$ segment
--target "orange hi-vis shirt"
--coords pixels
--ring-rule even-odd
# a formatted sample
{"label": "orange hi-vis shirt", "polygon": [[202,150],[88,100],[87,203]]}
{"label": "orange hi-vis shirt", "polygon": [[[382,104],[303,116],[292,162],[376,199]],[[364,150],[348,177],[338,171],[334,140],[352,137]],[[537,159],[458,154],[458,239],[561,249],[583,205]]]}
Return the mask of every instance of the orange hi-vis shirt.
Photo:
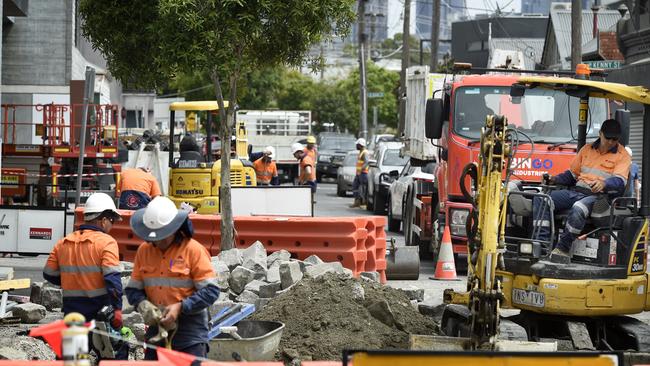
{"label": "orange hi-vis shirt", "polygon": [[189,297],[196,291],[210,284],[216,285],[216,277],[211,262],[211,258],[206,248],[194,239],[184,238],[182,242],[173,244],[164,252],[151,244],[146,242],[140,245],[136,254],[132,275],[127,287],[139,289],[144,291],[148,300],[159,307],[171,305]]}
{"label": "orange hi-vis shirt", "polygon": [[126,169],[121,172],[120,186],[121,186],[120,192],[132,190],[147,194],[151,199],[162,194],[160,187],[155,177],[150,173],[144,171],[141,169],[137,168],[135,169]]}
{"label": "orange hi-vis shirt", "polygon": [[64,313],[78,311],[92,319],[103,305],[112,304],[121,308],[122,292],[121,284],[106,282],[109,277],[118,283],[121,270],[117,242],[113,237],[99,230],[81,229],[71,233],[56,243],[49,256],[43,271],[45,278],[60,278],[60,284],[62,289]]}
{"label": "orange hi-vis shirt", "polygon": [[597,181],[603,182],[610,177],[618,177],[622,179],[625,185],[628,179],[631,162],[631,158],[623,146],[618,144],[616,150],[612,149],[604,154],[600,153],[597,147],[596,143],[583,146],[576,157],[571,163],[570,170],[577,182],[576,186],[591,189],[590,183]]}
{"label": "orange hi-vis shirt", "polygon": [[[303,183],[316,180],[316,174],[314,161],[312,159],[309,155],[305,155],[300,161],[300,168],[299,183]],[[307,175],[306,168],[307,166],[311,166],[311,173]]]}
{"label": "orange hi-vis shirt", "polygon": [[273,177],[278,176],[277,167],[275,162],[271,161],[268,163],[264,162],[262,157],[253,163],[254,169],[256,173],[257,184],[270,184]]}
{"label": "orange hi-vis shirt", "polygon": [[315,165],[317,162],[317,150],[314,146],[314,149],[311,150],[306,147],[303,150],[307,155],[311,157]]}

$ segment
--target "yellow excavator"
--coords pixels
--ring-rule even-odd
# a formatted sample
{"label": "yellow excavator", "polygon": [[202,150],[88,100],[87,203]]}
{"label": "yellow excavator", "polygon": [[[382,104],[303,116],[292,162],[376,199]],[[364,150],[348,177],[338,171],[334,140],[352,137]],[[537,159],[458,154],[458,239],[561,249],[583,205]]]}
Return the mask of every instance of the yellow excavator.
{"label": "yellow excavator", "polygon": [[[650,326],[630,315],[650,310],[650,291],[646,269],[648,226],[650,211],[650,175],[644,174],[640,208],[635,197],[619,197],[612,200],[603,199],[609,206],[597,216],[592,212],[581,235],[574,243],[572,257],[564,263],[555,263],[549,256],[557,236],[556,228],[563,228],[566,217],[562,212],[552,214],[552,238],[548,243],[532,240],[534,230],[531,205],[533,196],[551,203],[549,191],[553,186],[542,184],[515,190],[511,170],[516,169],[516,163],[511,161],[519,146],[532,143],[523,138],[516,128],[511,128],[504,116],[487,116],[481,135],[478,162],[467,167],[461,183],[467,199],[474,204],[467,224],[469,233],[467,291],[446,290],[444,294],[445,308],[442,315],[441,328],[447,336],[462,337],[470,349],[495,349],[498,339],[533,341],[554,340],[560,350],[621,350],[650,351]],[[644,125],[650,126],[650,91],[643,87],[591,80],[588,74],[582,78],[533,76],[521,77],[510,89],[511,102],[517,105],[530,89],[546,89],[560,91],[580,100],[577,118],[578,150],[585,145],[588,131],[589,97],[643,104],[644,110]],[[643,129],[643,172],[650,172],[650,128]],[[615,119],[629,122],[629,112],[618,110]],[[519,314],[501,317],[501,309],[520,309]],[[435,116],[427,116],[428,123],[439,123]]]}
{"label": "yellow excavator", "polygon": [[[219,109],[217,101],[194,101],[190,102],[175,102],[170,104],[170,121],[175,121],[175,111],[207,111],[206,136],[205,151],[201,151],[197,144],[185,144],[180,142],[180,154],[178,158],[174,158],[174,123],[170,123],[169,180],[169,197],[179,208],[182,203],[190,204],[197,213],[210,214],[220,212],[219,195],[221,164],[220,160],[212,162],[212,114]],[[247,132],[244,122],[237,122],[234,142],[236,148],[230,161],[231,167],[230,181],[232,186],[256,186],[256,178],[254,169],[248,157],[247,146]],[[223,153],[230,153],[230,148],[228,142],[222,142],[221,149]],[[229,102],[225,102],[226,107]]]}

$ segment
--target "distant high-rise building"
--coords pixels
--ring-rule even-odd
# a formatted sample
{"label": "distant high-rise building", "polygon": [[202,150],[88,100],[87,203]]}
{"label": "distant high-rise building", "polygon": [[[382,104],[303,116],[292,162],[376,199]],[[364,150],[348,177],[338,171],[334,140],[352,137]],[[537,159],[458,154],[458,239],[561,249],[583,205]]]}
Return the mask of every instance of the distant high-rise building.
{"label": "distant high-rise building", "polygon": [[[551,3],[571,3],[571,0],[526,0],[521,2],[521,12],[524,14],[530,14],[534,13],[548,15],[550,10]],[[582,0],[582,9],[590,9],[594,2],[593,0]]]}
{"label": "distant high-rise building", "polygon": [[[441,0],[440,17],[440,27],[438,53],[440,60],[444,54],[451,53],[451,28],[452,23],[466,16],[466,0]],[[431,39],[432,10],[433,5],[431,0],[426,2],[415,2],[415,7],[416,25],[415,36],[421,39]],[[424,47],[430,47],[426,43]]]}
{"label": "distant high-rise building", "polygon": [[[369,42],[376,43],[382,42],[388,38],[388,25],[387,20],[388,4],[388,0],[366,0],[365,11],[366,15],[365,20],[366,32]],[[358,39],[358,22],[355,22],[352,27],[351,37],[356,43]]]}

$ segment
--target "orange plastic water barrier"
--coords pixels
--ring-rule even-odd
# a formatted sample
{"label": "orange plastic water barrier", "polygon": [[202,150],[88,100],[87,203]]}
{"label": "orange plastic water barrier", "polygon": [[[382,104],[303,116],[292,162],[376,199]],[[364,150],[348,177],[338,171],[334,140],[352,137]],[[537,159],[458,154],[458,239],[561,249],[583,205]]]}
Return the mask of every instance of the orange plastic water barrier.
{"label": "orange plastic water barrier", "polygon": [[[284,249],[290,252],[294,258],[302,260],[314,254],[327,262],[340,262],[345,267],[353,271],[355,276],[364,271],[384,271],[386,264],[385,258],[386,238],[384,230],[386,219],[378,216],[358,217],[274,217],[261,216],[246,217],[235,217],[236,247],[245,248],[257,241],[261,242],[269,253]],[[190,214],[194,230],[194,238],[205,246],[213,257],[220,252],[221,235],[220,231],[221,217],[217,215],[206,215]],[[115,222],[110,233],[118,242],[121,260],[132,261],[142,240],[133,234],[129,224],[133,211],[120,210],[122,221]],[[76,228],[83,220],[83,210],[79,207],[75,212],[75,224]]]}

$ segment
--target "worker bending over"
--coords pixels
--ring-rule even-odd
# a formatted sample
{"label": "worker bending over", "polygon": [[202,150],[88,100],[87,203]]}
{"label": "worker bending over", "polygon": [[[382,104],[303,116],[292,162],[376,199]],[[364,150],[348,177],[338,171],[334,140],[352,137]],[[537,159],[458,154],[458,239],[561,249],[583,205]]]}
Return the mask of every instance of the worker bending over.
{"label": "worker bending over", "polygon": [[[568,185],[569,189],[553,190],[550,194],[556,212],[570,209],[565,228],[559,238],[557,245],[551,254],[555,256],[570,256],[573,242],[583,229],[599,193],[605,193],[612,199],[623,194],[626,186],[632,158],[618,141],[621,135],[621,128],[618,122],[612,118],[603,122],[599,134],[599,139],[592,143],[583,147],[571,163],[570,169],[556,176],[550,176],[548,184]],[[537,239],[545,241],[550,241],[550,211],[542,198],[535,196],[533,202],[533,223],[539,233]]]}
{"label": "worker bending over", "polygon": [[255,160],[253,164],[256,175],[257,185],[279,185],[279,180],[276,163],[273,161],[275,154],[275,149],[271,146],[267,146],[263,151],[263,156],[259,159]]}
{"label": "worker bending over", "polygon": [[[131,278],[125,290],[129,301],[142,315],[145,322],[149,327],[145,335],[146,341],[165,347],[169,342],[172,349],[205,358],[207,352],[208,332],[208,317],[207,308],[215,302],[219,295],[215,274],[211,265],[211,257],[204,246],[192,238],[193,230],[187,211],[178,210],[172,201],[165,197],[160,196],[152,200],[146,207],[135,212],[130,221],[133,232],[145,242],[140,245],[136,254]],[[148,348],[145,352],[145,360],[157,360],[155,351]]]}
{"label": "worker bending over", "polygon": [[367,186],[369,162],[368,151],[366,148],[366,140],[363,138],[359,138],[356,142],[356,148],[359,152],[356,164],[356,174],[352,186],[354,197],[355,198],[353,204],[349,207],[353,208],[360,207],[363,202],[364,194],[362,194],[362,190],[364,191]]}
{"label": "worker bending over", "polygon": [[317,188],[315,164],[311,157],[304,151],[302,144],[298,143],[292,144],[292,149],[294,157],[299,161],[299,172],[298,185],[310,185],[312,193],[315,193]]}
{"label": "worker bending over", "polygon": [[[115,220],[121,220],[112,198],[104,193],[95,193],[87,198],[83,213],[84,222],[78,229],[57,242],[49,255],[43,271],[43,278],[56,286],[61,286],[63,299],[62,312],[66,315],[74,312],[81,313],[87,321],[96,319],[99,311],[106,306],[112,306],[114,313],[112,327],[119,331],[122,327],[122,299],[123,293],[117,241],[109,233]],[[117,360],[128,360],[128,344],[124,342],[120,349],[115,349]]]}
{"label": "worker bending over", "polygon": [[121,192],[119,206],[121,209],[136,210],[145,207],[154,198],[162,194],[157,179],[151,174],[149,169],[142,167],[132,169],[125,169],[121,174],[119,191]]}

